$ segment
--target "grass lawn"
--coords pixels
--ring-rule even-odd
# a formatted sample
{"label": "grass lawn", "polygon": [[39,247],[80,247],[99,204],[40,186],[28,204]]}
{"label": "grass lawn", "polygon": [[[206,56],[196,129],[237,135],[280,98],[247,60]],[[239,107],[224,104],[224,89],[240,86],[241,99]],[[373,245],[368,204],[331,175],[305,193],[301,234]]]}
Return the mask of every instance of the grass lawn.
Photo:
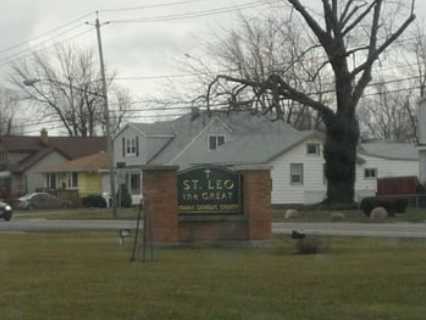
{"label": "grass lawn", "polygon": [[287,239],[274,239],[272,248],[264,249],[184,248],[174,249],[162,249],[158,253],[159,261],[151,264],[129,263],[130,243],[120,247],[115,233],[39,233],[27,234],[1,233],[0,238],[0,314],[2,320],[16,319],[55,320],[70,319],[139,319],[287,319],[343,320],[374,319],[424,319],[426,312],[426,257],[425,252],[426,240],[390,240],[358,238],[329,238],[330,250],[322,255],[302,256],[294,254],[294,243]]}
{"label": "grass lawn", "polygon": [[[13,219],[36,219],[59,220],[106,220],[113,219],[113,214],[112,209],[98,208],[79,208],[75,209],[69,209],[47,210],[30,210],[32,211],[25,210],[15,211],[14,214]],[[132,208],[118,208],[118,219],[128,220],[132,220],[137,218],[138,210],[137,206]]]}
{"label": "grass lawn", "polygon": [[[336,222],[358,222],[371,223],[371,220],[360,210],[340,210],[336,211],[320,210],[299,210],[300,216],[290,219],[284,219],[286,209],[273,209],[273,221],[276,222],[333,222],[332,215],[337,212],[344,213],[344,219],[335,221]],[[410,222],[414,223],[426,221],[426,209],[407,208],[406,212],[402,214],[398,214],[394,217],[389,217],[385,219],[384,223],[401,222]]]}

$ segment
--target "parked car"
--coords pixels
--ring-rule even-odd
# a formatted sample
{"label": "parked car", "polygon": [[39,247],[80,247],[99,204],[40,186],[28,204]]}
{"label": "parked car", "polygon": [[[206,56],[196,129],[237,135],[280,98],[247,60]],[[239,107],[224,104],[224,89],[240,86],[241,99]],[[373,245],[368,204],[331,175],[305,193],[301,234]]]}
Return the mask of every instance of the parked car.
{"label": "parked car", "polygon": [[46,209],[63,208],[68,206],[67,202],[51,194],[47,193],[32,193],[23,196],[17,199],[15,206],[19,209],[24,209],[28,210],[33,209]]}
{"label": "parked car", "polygon": [[3,220],[7,221],[11,220],[12,216],[12,212],[13,212],[12,208],[9,204],[0,201],[0,218],[5,219]]}

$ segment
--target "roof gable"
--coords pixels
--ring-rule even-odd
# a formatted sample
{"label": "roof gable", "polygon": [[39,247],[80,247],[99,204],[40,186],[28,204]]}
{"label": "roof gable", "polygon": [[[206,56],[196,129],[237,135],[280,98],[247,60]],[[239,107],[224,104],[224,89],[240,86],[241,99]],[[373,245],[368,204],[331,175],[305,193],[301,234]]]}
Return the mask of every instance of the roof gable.
{"label": "roof gable", "polygon": [[62,164],[49,167],[45,172],[98,172],[102,170],[108,169],[109,157],[105,152],[102,151],[97,153],[86,156],[73,160],[66,161]]}
{"label": "roof gable", "polygon": [[17,163],[11,164],[9,169],[15,172],[21,172],[30,168],[49,154],[54,151],[59,153],[66,158],[70,159],[74,159],[89,155],[97,152],[106,150],[106,137],[48,137],[46,142],[43,142],[39,136],[4,136],[0,138],[0,148],[10,153],[25,153],[29,155]]}

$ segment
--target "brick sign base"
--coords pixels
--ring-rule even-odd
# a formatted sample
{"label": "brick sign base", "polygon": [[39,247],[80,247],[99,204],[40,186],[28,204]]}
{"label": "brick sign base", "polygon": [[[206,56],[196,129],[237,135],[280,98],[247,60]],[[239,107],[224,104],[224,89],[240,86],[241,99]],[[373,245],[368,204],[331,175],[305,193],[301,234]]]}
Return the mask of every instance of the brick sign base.
{"label": "brick sign base", "polygon": [[243,210],[242,214],[228,215],[201,215],[193,216],[178,213],[176,180],[178,167],[174,166],[143,166],[143,188],[145,208],[145,214],[149,214],[151,219],[152,241],[157,243],[168,244],[199,242],[234,241],[258,241],[271,239],[272,218],[271,199],[271,191],[272,183],[270,175],[270,167],[262,166],[252,166],[242,167],[237,170],[242,175],[242,204]]}

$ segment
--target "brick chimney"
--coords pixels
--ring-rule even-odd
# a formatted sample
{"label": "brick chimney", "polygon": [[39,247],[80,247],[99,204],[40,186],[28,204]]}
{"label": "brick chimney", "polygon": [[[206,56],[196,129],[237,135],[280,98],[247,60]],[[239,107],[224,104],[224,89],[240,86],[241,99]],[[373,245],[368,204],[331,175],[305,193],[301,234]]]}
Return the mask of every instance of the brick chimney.
{"label": "brick chimney", "polygon": [[44,128],[43,128],[40,133],[40,138],[42,143],[44,144],[48,144],[48,131]]}

